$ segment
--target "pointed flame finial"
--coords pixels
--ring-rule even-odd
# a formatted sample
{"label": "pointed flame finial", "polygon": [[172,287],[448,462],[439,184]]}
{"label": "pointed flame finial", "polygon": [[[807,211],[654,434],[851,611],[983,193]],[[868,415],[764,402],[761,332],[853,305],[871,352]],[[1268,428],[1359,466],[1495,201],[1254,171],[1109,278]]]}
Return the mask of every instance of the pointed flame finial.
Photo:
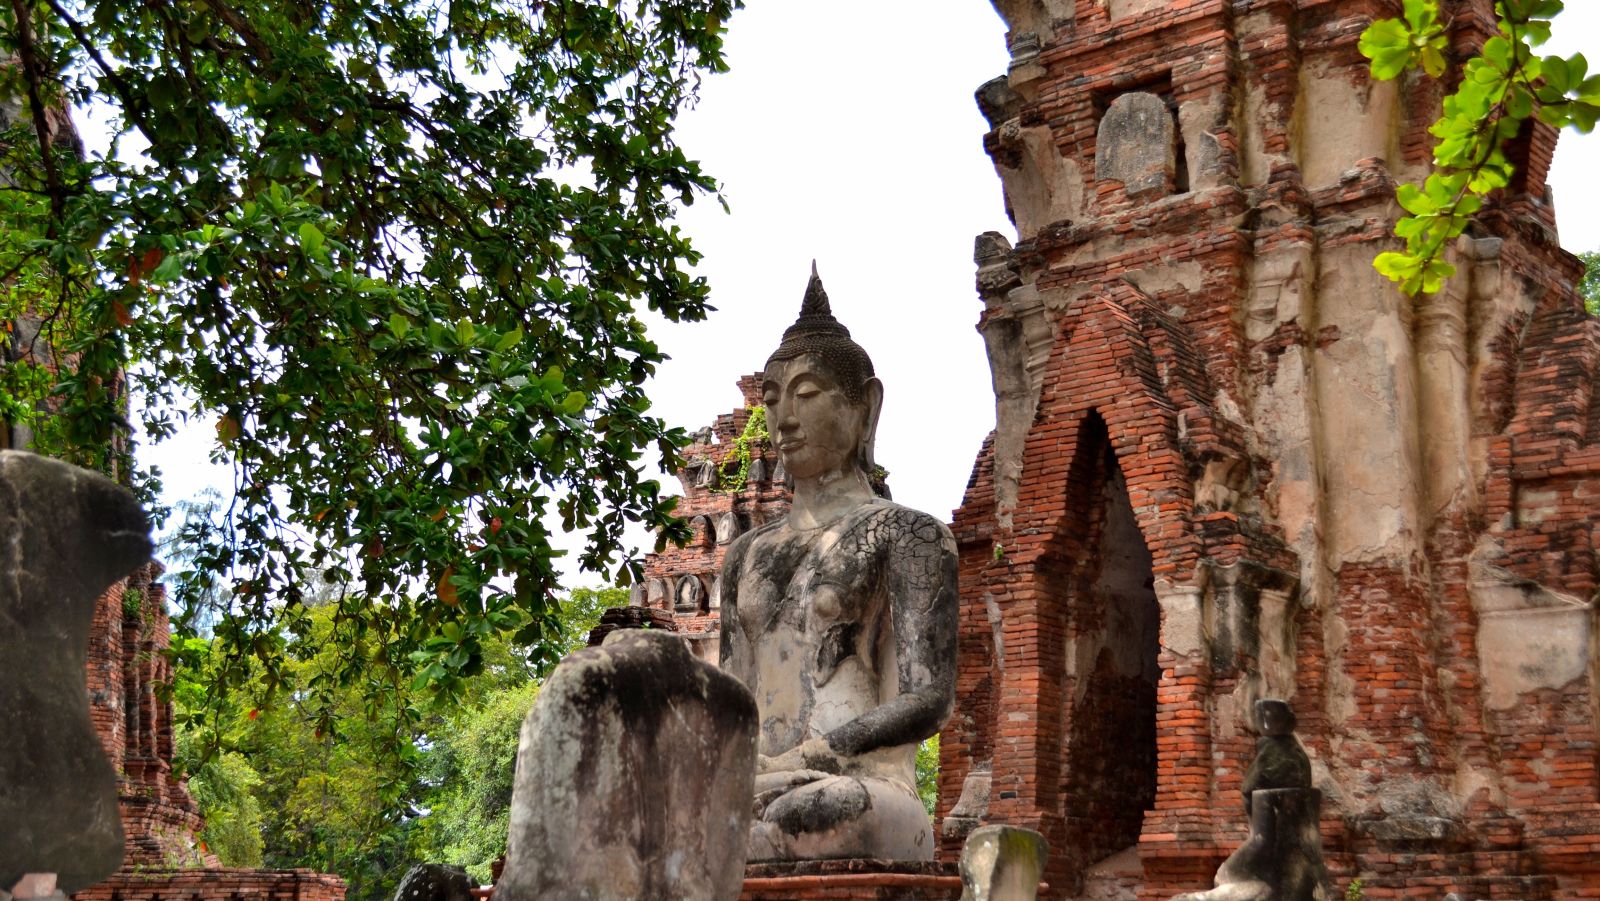
{"label": "pointed flame finial", "polygon": [[863,387],[873,376],[872,362],[864,350],[851,339],[849,330],[834,318],[828,297],[814,261],[799,315],[796,321],[786,329],[778,349],[769,357],[768,364],[795,358],[803,354],[817,354],[853,403],[861,400]]}
{"label": "pointed flame finial", "polygon": [[815,259],[812,265],[812,269],[803,300],[800,315],[803,320],[809,317],[825,317],[832,321],[831,309],[827,295],[817,270]]}
{"label": "pointed flame finial", "polygon": [[784,340],[803,335],[829,334],[849,338],[849,331],[833,317],[828,296],[818,273],[816,261],[814,259],[798,320],[785,331]]}

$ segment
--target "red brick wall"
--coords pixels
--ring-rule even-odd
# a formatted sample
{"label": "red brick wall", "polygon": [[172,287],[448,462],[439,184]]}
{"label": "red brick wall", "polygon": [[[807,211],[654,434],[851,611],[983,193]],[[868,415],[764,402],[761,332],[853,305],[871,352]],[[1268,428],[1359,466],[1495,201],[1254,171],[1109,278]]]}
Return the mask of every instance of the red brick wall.
{"label": "red brick wall", "polygon": [[141,870],[126,870],[106,881],[74,895],[74,901],[343,901],[345,890],[343,882],[336,877],[304,869],[275,871],[225,868],[196,869],[149,868]]}

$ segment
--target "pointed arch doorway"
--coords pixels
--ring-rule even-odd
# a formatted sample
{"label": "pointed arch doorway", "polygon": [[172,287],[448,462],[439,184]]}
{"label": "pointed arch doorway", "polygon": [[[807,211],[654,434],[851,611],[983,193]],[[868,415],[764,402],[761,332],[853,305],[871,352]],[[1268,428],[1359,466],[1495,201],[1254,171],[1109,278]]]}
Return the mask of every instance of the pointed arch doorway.
{"label": "pointed arch doorway", "polygon": [[1157,688],[1162,674],[1159,665],[1160,609],[1154,587],[1153,560],[1131,502],[1126,478],[1102,416],[1091,410],[1083,422],[1068,485],[1069,497],[1063,578],[1056,587],[1065,612],[1066,646],[1064,658],[1061,810],[1075,868],[1086,868],[1137,845],[1145,813],[1154,806],[1157,792]]}

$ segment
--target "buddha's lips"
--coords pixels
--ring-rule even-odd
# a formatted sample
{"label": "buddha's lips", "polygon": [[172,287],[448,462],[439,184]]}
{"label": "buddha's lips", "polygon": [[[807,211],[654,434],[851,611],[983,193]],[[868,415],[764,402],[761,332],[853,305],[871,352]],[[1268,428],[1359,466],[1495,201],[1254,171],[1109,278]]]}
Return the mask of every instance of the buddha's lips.
{"label": "buddha's lips", "polygon": [[780,440],[777,445],[778,450],[786,452],[794,450],[804,446],[805,442],[802,437],[791,437]]}

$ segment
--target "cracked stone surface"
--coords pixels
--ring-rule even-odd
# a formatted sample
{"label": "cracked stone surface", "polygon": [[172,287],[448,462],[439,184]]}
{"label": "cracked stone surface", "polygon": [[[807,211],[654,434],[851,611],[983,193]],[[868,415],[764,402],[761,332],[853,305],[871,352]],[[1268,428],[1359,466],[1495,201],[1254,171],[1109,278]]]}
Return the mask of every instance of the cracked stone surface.
{"label": "cracked stone surface", "polygon": [[514,784],[507,865],[495,891],[502,898],[601,901],[654,898],[737,899],[743,878],[744,844],[750,821],[756,751],[756,704],[737,679],[693,657],[679,637],[668,632],[628,629],[610,633],[600,647],[585,648],[567,656],[545,684],[522,727]]}
{"label": "cracked stone surface", "polygon": [[56,873],[60,890],[69,894],[101,880],[119,868],[124,850],[114,774],[92,726],[84,674],[88,637],[97,600],[106,588],[151,558],[148,521],[129,491],[101,475],[29,453],[0,450],[0,722],[5,724],[0,760],[0,885],[13,886],[27,873]]}
{"label": "cracked stone surface", "polygon": [[794,529],[784,519],[761,528],[733,545],[724,572],[737,575],[735,592],[723,595],[724,667],[751,686],[761,712],[761,752],[769,762],[757,779],[759,817],[752,834],[751,860],[836,858],[931,859],[932,827],[915,789],[915,752],[927,729],[937,730],[943,714],[944,682],[953,671],[954,624],[943,614],[954,605],[954,554],[945,528],[932,517],[877,498],[813,533]]}

